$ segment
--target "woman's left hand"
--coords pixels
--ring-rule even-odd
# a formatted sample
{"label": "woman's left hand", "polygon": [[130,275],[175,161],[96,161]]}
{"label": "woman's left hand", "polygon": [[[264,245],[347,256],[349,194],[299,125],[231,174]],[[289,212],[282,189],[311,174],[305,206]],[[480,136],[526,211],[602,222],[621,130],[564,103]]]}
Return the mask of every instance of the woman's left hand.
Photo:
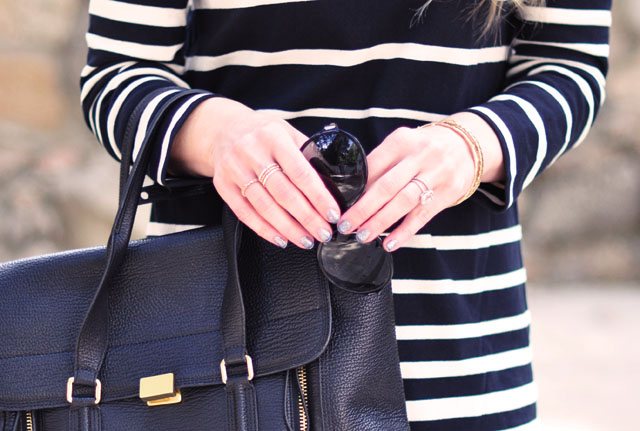
{"label": "woman's left hand", "polygon": [[[436,126],[413,129],[403,127],[395,130],[368,156],[369,179],[366,191],[353,207],[343,214],[338,225],[341,233],[357,232],[358,241],[365,242],[373,240],[400,219],[405,218],[384,240],[384,248],[392,252],[404,244],[441,211],[455,204],[472,186],[475,173],[474,159],[471,150],[465,140],[455,132],[445,127]],[[464,122],[466,127],[472,127],[482,145],[487,167],[483,180],[495,181],[503,178],[502,155],[498,140],[493,131],[481,118],[469,113],[455,115],[456,121],[472,118]],[[431,190],[432,195],[421,203],[421,193]]]}

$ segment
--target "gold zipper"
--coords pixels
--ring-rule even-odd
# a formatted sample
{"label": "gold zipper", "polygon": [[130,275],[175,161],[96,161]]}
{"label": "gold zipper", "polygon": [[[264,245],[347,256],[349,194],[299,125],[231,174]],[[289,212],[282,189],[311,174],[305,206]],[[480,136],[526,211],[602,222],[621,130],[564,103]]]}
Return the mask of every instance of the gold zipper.
{"label": "gold zipper", "polygon": [[26,411],[25,413],[26,431],[34,431],[33,416],[32,412],[30,411]]}
{"label": "gold zipper", "polygon": [[306,368],[303,364],[303,366],[297,368],[297,375],[301,393],[298,398],[299,427],[299,431],[308,431],[308,419],[306,411],[305,406],[308,406],[308,399],[307,376]]}

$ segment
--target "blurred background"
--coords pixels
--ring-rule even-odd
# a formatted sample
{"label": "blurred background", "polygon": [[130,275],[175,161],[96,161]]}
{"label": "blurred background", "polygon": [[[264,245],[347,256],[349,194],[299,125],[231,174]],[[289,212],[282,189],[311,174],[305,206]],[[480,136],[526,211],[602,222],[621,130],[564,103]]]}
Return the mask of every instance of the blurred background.
{"label": "blurred background", "polygon": [[[534,370],[540,389],[539,413],[543,430],[636,430],[635,414],[640,384],[640,345],[634,340],[640,325],[640,213],[640,9],[635,0],[615,0],[607,101],[588,139],[541,176],[521,197],[521,218],[524,231],[524,253],[529,276],[529,300],[533,316]],[[0,261],[105,243],[115,211],[118,167],[84,126],[79,105],[78,77],[86,51],[84,35],[87,25],[87,0],[0,0]],[[144,211],[140,216],[136,235],[141,236],[146,215]]]}

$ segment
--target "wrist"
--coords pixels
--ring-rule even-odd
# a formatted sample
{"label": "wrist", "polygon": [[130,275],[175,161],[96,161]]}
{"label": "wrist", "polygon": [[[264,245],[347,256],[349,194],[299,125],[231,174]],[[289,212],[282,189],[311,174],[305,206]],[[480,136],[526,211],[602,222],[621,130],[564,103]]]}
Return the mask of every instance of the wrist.
{"label": "wrist", "polygon": [[232,119],[253,111],[241,103],[221,97],[214,97],[206,100],[199,104],[191,113],[178,131],[172,144],[168,167],[169,172],[173,175],[183,175],[213,177],[215,173],[215,155],[216,145],[220,140],[221,133],[225,127]]}

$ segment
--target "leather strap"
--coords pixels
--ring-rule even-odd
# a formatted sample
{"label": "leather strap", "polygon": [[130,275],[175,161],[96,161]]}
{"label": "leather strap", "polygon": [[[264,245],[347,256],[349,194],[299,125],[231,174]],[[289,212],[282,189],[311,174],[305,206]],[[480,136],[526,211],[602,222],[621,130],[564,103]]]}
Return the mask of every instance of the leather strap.
{"label": "leather strap", "polygon": [[[99,408],[91,404],[95,399],[91,395],[108,349],[109,308],[108,304],[110,280],[119,267],[127,250],[143,183],[158,128],[158,124],[163,118],[163,114],[180,100],[200,92],[196,90],[184,91],[168,96],[156,112],[149,125],[133,168],[129,171],[137,125],[145,107],[162,89],[148,94],[135,109],[127,126],[123,142],[120,176],[120,192],[119,207],[107,246],[107,263],[93,300],[86,315],[77,340],[71,398],[70,426],[73,431],[95,431],[99,429]],[[223,302],[222,329],[225,367],[228,375],[225,391],[227,395],[229,428],[238,431],[257,431],[257,410],[255,389],[249,378],[246,344],[245,311],[239,279],[237,259],[241,237],[241,224],[230,209],[225,205],[223,212],[223,224],[229,271]],[[80,396],[76,398],[74,389],[77,385]]]}
{"label": "leather strap", "polygon": [[221,326],[223,339],[224,360],[227,376],[225,391],[227,402],[227,422],[229,431],[252,431],[257,430],[257,407],[255,389],[249,375],[253,373],[247,358],[246,341],[246,329],[245,310],[240,283],[237,258],[240,248],[242,233],[242,225],[226,204],[223,209],[223,224],[225,243],[228,259],[228,276],[223,301]]}
{"label": "leather strap", "polygon": [[78,408],[73,408],[69,409],[69,431],[98,431],[102,430],[101,413],[99,407],[82,407]]}
{"label": "leather strap", "polygon": [[[109,323],[108,308],[108,288],[111,277],[117,270],[126,253],[135,217],[140,192],[153,145],[157,127],[165,112],[179,100],[198,91],[180,92],[167,98],[150,123],[149,130],[143,142],[137,159],[129,175],[124,175],[128,170],[128,164],[131,157],[129,148],[133,148],[134,130],[133,124],[137,124],[141,115],[149,100],[156,95],[155,92],[146,97],[135,109],[125,134],[121,179],[125,183],[124,188],[121,183],[121,199],[107,247],[107,263],[91,304],[84,320],[77,339],[74,366],[74,376],[73,389],[77,386],[94,387],[108,347],[108,331]],[[93,399],[90,397],[75,397],[72,389],[72,407],[86,405]]]}

